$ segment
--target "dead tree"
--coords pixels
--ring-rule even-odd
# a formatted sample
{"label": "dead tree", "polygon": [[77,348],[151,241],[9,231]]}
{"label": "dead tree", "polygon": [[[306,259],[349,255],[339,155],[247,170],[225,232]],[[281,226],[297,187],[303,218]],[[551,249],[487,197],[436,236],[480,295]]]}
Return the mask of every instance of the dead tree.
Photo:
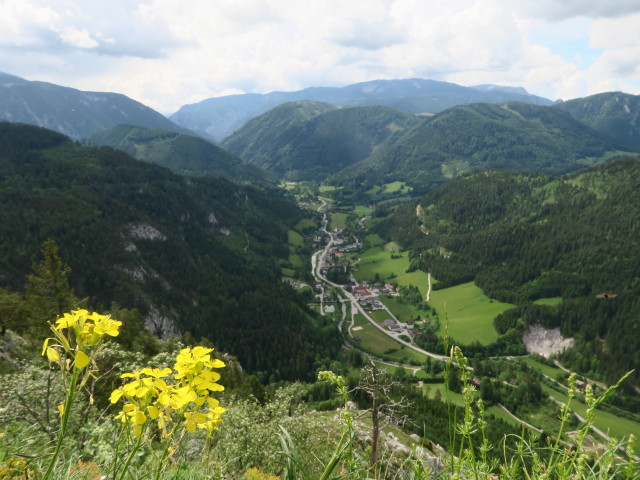
{"label": "dead tree", "polygon": [[406,422],[407,416],[400,413],[408,407],[407,399],[403,397],[398,399],[392,398],[391,393],[392,389],[401,383],[393,379],[385,372],[380,370],[370,358],[368,364],[362,370],[363,373],[357,386],[353,388],[351,392],[361,392],[368,396],[371,400],[371,408],[363,413],[370,411],[372,418],[372,436],[370,466],[374,471],[379,461],[379,456],[378,447],[380,431],[389,424],[402,425]]}

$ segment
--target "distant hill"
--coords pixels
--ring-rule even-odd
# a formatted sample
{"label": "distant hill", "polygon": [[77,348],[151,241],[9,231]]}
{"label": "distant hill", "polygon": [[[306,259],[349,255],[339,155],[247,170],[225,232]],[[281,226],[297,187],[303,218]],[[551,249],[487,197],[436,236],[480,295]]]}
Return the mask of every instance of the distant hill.
{"label": "distant hill", "polygon": [[[503,318],[502,333],[520,324],[519,320],[540,322],[550,328],[560,326],[564,335],[576,337],[576,349],[564,357],[573,367],[583,373],[598,372],[611,382],[640,364],[640,326],[637,321],[640,310],[640,246],[637,236],[640,219],[640,159],[626,157],[561,177],[510,172],[479,172],[455,179],[402,209],[379,225],[378,232],[412,250],[413,266],[431,272],[438,281],[436,289],[473,280],[492,298],[517,304],[520,309]],[[564,300],[558,307],[531,304],[535,299],[560,297]],[[601,298],[606,291],[618,295],[610,300]],[[633,381],[640,384],[640,372],[636,370]]]}
{"label": "distant hill", "polygon": [[596,130],[606,134],[632,149],[640,149],[640,95],[634,95],[618,92],[608,92],[558,103],[555,107],[569,113],[576,119]]}
{"label": "distant hill", "polygon": [[101,92],[88,92],[44,82],[26,80],[19,77],[0,72],[0,120],[44,127],[59,132],[76,140],[122,123],[152,128],[159,128],[175,132],[193,134],[186,129],[177,125],[156,111],[121,94]]}
{"label": "distant hill", "polygon": [[516,102],[509,102],[502,104],[476,104],[454,107],[424,120],[364,160],[333,175],[329,180],[337,182],[355,178],[363,182],[372,176],[381,179],[407,180],[420,185],[435,185],[470,171],[494,169],[552,173],[564,173],[606,160],[612,155],[619,153],[621,146],[611,139],[579,122],[566,113],[558,109]]}
{"label": "distant hill", "polygon": [[304,213],[279,190],[268,193],[217,178],[183,177],[157,165],[133,159],[124,152],[107,147],[84,147],[57,133],[37,127],[0,122],[0,287],[21,290],[44,240],[51,238],[59,244],[61,258],[72,268],[70,280],[78,296],[88,297],[93,308],[107,307],[114,302],[125,308],[139,308],[147,324],[167,334],[174,328],[210,339],[222,350],[236,355],[244,367],[253,372],[268,372],[278,379],[312,379],[317,363],[334,356],[340,344],[335,327],[327,325],[304,305],[290,286],[281,282],[281,271],[278,258],[287,259],[290,253],[287,243],[288,233],[303,217]]}
{"label": "distant hill", "polygon": [[497,104],[473,104],[454,107],[433,116],[413,115],[385,106],[348,107],[336,108],[311,102],[283,104],[252,120],[223,142],[222,146],[246,160],[288,180],[315,180],[338,184],[353,182],[363,185],[399,180],[427,189],[470,171],[494,169],[552,173],[564,173],[603,161],[624,153],[622,144],[588,127],[560,109],[516,102]]}
{"label": "distant hill", "polygon": [[341,88],[323,87],[314,87],[292,92],[273,92],[266,94],[247,94],[226,96],[206,99],[198,103],[184,106],[171,116],[171,120],[184,127],[218,140],[227,137],[251,119],[283,103],[304,100],[329,103],[338,106],[384,105],[393,107],[409,113],[436,113],[456,105],[478,102],[496,103],[512,100],[544,105],[553,104],[550,100],[529,94],[524,89],[484,85],[473,87],[465,87],[451,83],[422,79],[404,79],[400,80],[377,80],[349,85]]}
{"label": "distant hill", "polygon": [[305,180],[320,179],[368,157],[384,142],[420,121],[417,117],[389,107],[377,106],[338,108],[312,102],[285,103],[252,120],[222,143],[223,147],[287,180]]}
{"label": "distant hill", "polygon": [[207,176],[222,177],[232,181],[262,183],[267,181],[268,175],[265,171],[244,161],[223,149],[201,138],[158,129],[152,129],[127,125],[119,125],[87,137],[84,141],[91,145],[104,145],[123,150],[136,158],[161,165],[181,174],[191,176]]}

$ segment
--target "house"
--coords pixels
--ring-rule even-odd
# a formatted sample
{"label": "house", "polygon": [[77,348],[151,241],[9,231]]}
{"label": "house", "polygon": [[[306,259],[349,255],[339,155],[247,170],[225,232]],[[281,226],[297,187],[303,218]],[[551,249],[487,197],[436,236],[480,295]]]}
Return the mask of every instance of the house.
{"label": "house", "polygon": [[395,320],[391,319],[387,319],[383,321],[383,325],[389,329],[389,330],[396,331],[400,330],[401,328]]}

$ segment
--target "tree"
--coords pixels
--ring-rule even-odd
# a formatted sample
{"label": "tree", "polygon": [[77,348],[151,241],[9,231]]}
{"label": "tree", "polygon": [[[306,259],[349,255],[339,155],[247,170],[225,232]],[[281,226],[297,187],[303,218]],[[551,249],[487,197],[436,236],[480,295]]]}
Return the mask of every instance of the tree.
{"label": "tree", "polygon": [[43,243],[42,252],[42,261],[33,265],[33,274],[27,275],[26,304],[29,320],[27,326],[37,333],[48,332],[48,322],[60,317],[65,313],[81,307],[87,302],[77,298],[69,284],[68,277],[71,270],[69,266],[63,263],[59,256],[58,248],[54,240],[48,239]]}
{"label": "tree", "polygon": [[406,416],[398,414],[408,406],[407,400],[403,397],[396,399],[391,396],[391,392],[393,388],[399,386],[400,382],[392,380],[391,376],[384,373],[370,360],[368,365],[363,368],[361,376],[358,383],[352,392],[363,392],[371,401],[371,408],[366,411],[370,411],[372,416],[372,436],[370,466],[374,471],[379,461],[378,445],[380,430],[390,423],[403,425],[406,421]]}

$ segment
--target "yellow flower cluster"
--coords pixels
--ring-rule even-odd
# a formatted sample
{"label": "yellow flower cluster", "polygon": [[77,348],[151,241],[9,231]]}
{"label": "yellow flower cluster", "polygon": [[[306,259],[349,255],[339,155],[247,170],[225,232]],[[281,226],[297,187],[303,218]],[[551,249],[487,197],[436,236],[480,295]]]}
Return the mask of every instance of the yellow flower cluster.
{"label": "yellow flower cluster", "polygon": [[221,391],[225,388],[216,382],[220,379],[220,374],[212,370],[224,367],[225,363],[217,359],[212,359],[210,354],[214,349],[199,346],[182,349],[178,355],[173,369],[144,368],[135,372],[122,374],[120,378],[131,378],[129,382],[112,392],[109,400],[114,404],[123,398],[125,402],[117,418],[133,426],[133,435],[140,436],[148,419],[155,420],[164,437],[171,436],[167,428],[176,417],[183,418],[183,425],[188,432],[193,432],[198,428],[205,429],[209,435],[219,426],[221,415],[225,409],[219,405],[219,401],[211,396],[212,392]]}
{"label": "yellow flower cluster", "polygon": [[[51,327],[54,337],[47,338],[43,343],[42,355],[46,355],[49,361],[58,363],[61,359],[60,353],[64,352],[73,358],[75,368],[82,369],[90,363],[90,357],[87,353],[88,349],[97,345],[105,335],[113,337],[117,336],[122,322],[111,319],[109,315],[103,315],[95,312],[90,313],[82,308],[65,314],[56,321],[56,325]],[[53,341],[51,345],[48,344]]]}

